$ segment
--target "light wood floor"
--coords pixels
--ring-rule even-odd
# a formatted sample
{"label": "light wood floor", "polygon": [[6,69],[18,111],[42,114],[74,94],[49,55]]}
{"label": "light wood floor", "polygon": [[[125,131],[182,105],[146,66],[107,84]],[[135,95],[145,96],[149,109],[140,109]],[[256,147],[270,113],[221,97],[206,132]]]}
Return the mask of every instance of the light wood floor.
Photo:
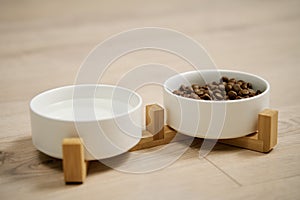
{"label": "light wood floor", "polygon": [[[300,199],[300,95],[299,91],[300,57],[300,0],[279,1],[241,0],[216,1],[202,0],[189,1],[166,1],[154,0],[145,2],[135,0],[121,1],[73,1],[69,0],[51,1],[26,0],[22,1],[12,0],[0,0],[0,159],[0,199],[79,199],[88,197],[92,199]],[[220,69],[231,69],[253,73],[265,78],[271,83],[271,108],[279,110],[279,132],[278,145],[268,155],[219,144],[214,149],[206,158],[199,159],[199,143],[195,142],[179,160],[164,169],[146,174],[131,174],[115,171],[97,162],[91,164],[86,182],[82,185],[64,185],[61,165],[61,161],[38,152],[32,145],[29,115],[29,102],[32,97],[43,91],[60,86],[73,84],[80,65],[91,49],[106,38],[125,30],[147,26],[154,26],[174,29],[192,37],[205,47]],[[178,72],[187,71],[193,69],[188,63],[173,55],[159,51],[145,50],[124,56],[114,63],[104,76],[102,82],[115,84],[124,73],[136,66],[147,63],[160,63],[170,66]],[[142,96],[145,104],[154,102],[162,104],[162,90],[157,86],[147,86],[138,90]]]}

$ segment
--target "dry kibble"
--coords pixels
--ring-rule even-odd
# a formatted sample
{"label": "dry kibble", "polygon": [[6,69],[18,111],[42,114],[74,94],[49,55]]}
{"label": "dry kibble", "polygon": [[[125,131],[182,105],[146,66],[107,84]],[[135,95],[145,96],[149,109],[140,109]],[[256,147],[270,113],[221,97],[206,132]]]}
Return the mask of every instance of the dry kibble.
{"label": "dry kibble", "polygon": [[241,86],[243,83],[241,80],[238,80],[237,83],[238,84]]}
{"label": "dry kibble", "polygon": [[236,79],[232,78],[231,79],[230,78],[228,82],[231,82],[235,84],[236,83]]}
{"label": "dry kibble", "polygon": [[181,85],[179,89],[181,91],[185,91],[185,86],[183,85]]}
{"label": "dry kibble", "polygon": [[232,86],[233,85],[227,84],[225,87],[226,92],[228,92],[232,90]]}
{"label": "dry kibble", "polygon": [[200,98],[206,100],[211,100],[211,99],[210,95],[206,94],[205,94]]}
{"label": "dry kibble", "polygon": [[201,87],[197,84],[193,84],[192,87],[194,90],[197,89],[199,89]]}
{"label": "dry kibble", "polygon": [[226,84],[233,86],[235,83],[230,81]]}
{"label": "dry kibble", "polygon": [[182,91],[176,90],[175,91],[174,89],[173,94],[180,95],[182,94],[180,92]]}
{"label": "dry kibble", "polygon": [[238,93],[241,89],[240,85],[238,84],[234,84],[232,88],[233,88],[234,91]]}
{"label": "dry kibble", "polygon": [[230,100],[232,100],[236,99],[237,95],[238,94],[234,91],[232,90],[228,92],[228,96]]}
{"label": "dry kibble", "polygon": [[206,93],[205,90],[200,90],[199,93],[196,93],[197,95],[202,96]]}
{"label": "dry kibble", "polygon": [[199,94],[201,90],[197,88],[195,89],[194,87],[194,92],[197,94]]}
{"label": "dry kibble", "polygon": [[222,84],[221,84],[218,86],[221,91],[225,90],[225,86]]}
{"label": "dry kibble", "polygon": [[224,76],[221,78],[221,82],[222,81],[227,83],[229,81],[228,77]]}
{"label": "dry kibble", "polygon": [[215,92],[214,95],[217,100],[223,100],[224,99],[223,95],[219,92]]}
{"label": "dry kibble", "polygon": [[222,91],[221,90],[217,88],[218,89],[213,90],[214,93],[222,93]]}
{"label": "dry kibble", "polygon": [[248,88],[248,84],[247,83],[243,83],[241,86],[242,89],[247,89]]}
{"label": "dry kibble", "polygon": [[181,85],[178,90],[173,90],[173,94],[189,98],[200,100],[200,99],[205,100],[235,100],[253,97],[262,93],[262,91],[253,89],[252,83],[247,82],[243,80],[237,80],[234,78],[229,78],[224,76],[220,79],[219,83],[215,81],[205,85],[193,84],[190,86]]}
{"label": "dry kibble", "polygon": [[256,93],[256,95],[258,95],[262,93],[260,90],[257,90]]}
{"label": "dry kibble", "polygon": [[247,85],[248,88],[251,89],[252,89],[252,84],[248,82]]}
{"label": "dry kibble", "polygon": [[256,95],[256,94],[255,90],[251,89],[249,89],[249,94],[250,92],[249,96],[252,97]]}
{"label": "dry kibble", "polygon": [[200,98],[197,94],[193,93],[191,94],[191,98],[196,99],[200,99]]}
{"label": "dry kibble", "polygon": [[218,86],[214,84],[207,85],[209,86],[209,89],[214,90],[218,88]]}
{"label": "dry kibble", "polygon": [[192,93],[194,91],[192,87],[191,86],[187,86],[186,89],[187,93]]}
{"label": "dry kibble", "polygon": [[245,96],[249,94],[249,91],[247,89],[243,89],[239,92],[244,96]]}

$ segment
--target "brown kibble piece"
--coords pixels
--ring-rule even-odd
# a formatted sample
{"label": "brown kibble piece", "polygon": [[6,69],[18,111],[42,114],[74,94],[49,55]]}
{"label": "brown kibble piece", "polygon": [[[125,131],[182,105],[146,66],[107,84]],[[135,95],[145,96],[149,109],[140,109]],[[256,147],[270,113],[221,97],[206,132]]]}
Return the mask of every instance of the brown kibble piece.
{"label": "brown kibble piece", "polygon": [[257,90],[256,93],[256,95],[258,95],[262,93],[260,90]]}
{"label": "brown kibble piece", "polygon": [[200,90],[199,94],[197,95],[201,96],[205,94],[208,94],[208,91],[204,90]]}
{"label": "brown kibble piece", "polygon": [[194,91],[192,87],[191,86],[187,86],[186,89],[187,93],[192,93]]}
{"label": "brown kibble piece", "polygon": [[249,90],[245,89],[243,89],[239,92],[244,96],[245,96],[249,94]]}
{"label": "brown kibble piece", "polygon": [[240,85],[238,84],[234,84],[232,88],[237,94],[241,89]]}
{"label": "brown kibble piece", "polygon": [[208,94],[204,94],[201,98],[205,100],[211,100],[211,98]]}
{"label": "brown kibble piece", "polygon": [[243,83],[241,86],[242,89],[247,89],[248,88],[248,84],[247,83]]}
{"label": "brown kibble piece", "polygon": [[224,90],[225,90],[225,86],[222,84],[221,84],[218,86],[221,91]]}
{"label": "brown kibble piece", "polygon": [[201,87],[197,84],[193,84],[192,87],[194,90],[197,89],[199,89]]}
{"label": "brown kibble piece", "polygon": [[218,92],[215,92],[214,95],[217,100],[223,100],[224,98],[222,94]]}
{"label": "brown kibble piece", "polygon": [[184,91],[185,90],[185,86],[183,85],[181,85],[179,89],[180,91]]}
{"label": "brown kibble piece", "polygon": [[227,83],[229,79],[227,78],[229,77],[223,76],[221,79],[222,82],[226,82]]}
{"label": "brown kibble piece", "polygon": [[232,90],[232,85],[229,84],[228,83],[225,87],[226,92],[230,92],[228,91]]}
{"label": "brown kibble piece", "polygon": [[241,86],[242,84],[243,86],[244,81],[242,80],[238,80],[237,83],[238,84]]}
{"label": "brown kibble piece", "polygon": [[250,97],[255,96],[255,92],[256,94],[255,90],[251,89],[248,89],[250,94],[249,95]]}
{"label": "brown kibble piece", "polygon": [[218,88],[218,86],[213,84],[210,84],[209,87],[211,90],[214,90]]}
{"label": "brown kibble piece", "polygon": [[234,91],[229,91],[228,94],[229,99],[232,100],[236,99],[237,95],[238,94]]}
{"label": "brown kibble piece", "polygon": [[205,90],[200,90],[200,92],[196,94],[198,94],[200,96],[204,95],[206,93]]}
{"label": "brown kibble piece", "polygon": [[200,89],[196,88],[196,90],[194,87],[194,91],[196,94],[200,92]]}
{"label": "brown kibble piece", "polygon": [[177,90],[175,90],[174,89],[173,94],[180,95],[181,95],[181,91]]}
{"label": "brown kibble piece", "polygon": [[236,83],[236,79],[232,78],[231,79],[230,78],[228,82]]}
{"label": "brown kibble piece", "polygon": [[191,96],[191,98],[198,99],[200,99],[198,95],[194,93],[192,93]]}
{"label": "brown kibble piece", "polygon": [[248,82],[247,85],[248,88],[251,89],[252,89],[252,84]]}

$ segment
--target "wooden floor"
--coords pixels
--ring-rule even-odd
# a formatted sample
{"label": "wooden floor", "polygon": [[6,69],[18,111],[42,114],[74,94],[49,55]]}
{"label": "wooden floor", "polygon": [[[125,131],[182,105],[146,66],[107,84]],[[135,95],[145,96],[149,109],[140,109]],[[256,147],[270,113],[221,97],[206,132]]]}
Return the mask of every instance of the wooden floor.
{"label": "wooden floor", "polygon": [[[10,0],[0,0],[0,159],[0,199],[80,199],[88,197],[90,199],[300,199],[300,94],[299,90],[300,58],[300,1],[296,0],[283,1],[237,0],[219,1],[199,0],[191,1],[166,1],[154,0],[145,2],[134,0],[125,1],[121,4],[117,1],[73,1],[69,0],[51,1],[26,0],[22,1]],[[64,185],[61,161],[38,152],[32,145],[29,115],[29,102],[32,97],[43,91],[60,86],[73,84],[81,63],[92,48],[105,39],[124,30],[146,26],[154,26],[175,29],[195,39],[205,47],[220,69],[231,69],[254,73],[267,79],[271,85],[271,108],[279,110],[279,135],[277,147],[267,155],[220,144],[205,158],[199,158],[200,143],[196,141],[180,159],[166,168],[148,174],[138,174],[122,173],[109,168],[97,161],[91,164],[86,182],[82,185]],[[104,75],[102,82],[115,84],[123,74],[136,66],[147,63],[160,63],[170,66],[178,72],[187,71],[193,69],[188,63],[171,54],[152,50],[145,50],[127,55],[114,62],[109,70]],[[146,104],[155,102],[162,104],[162,90],[157,86],[144,86],[138,90]]]}

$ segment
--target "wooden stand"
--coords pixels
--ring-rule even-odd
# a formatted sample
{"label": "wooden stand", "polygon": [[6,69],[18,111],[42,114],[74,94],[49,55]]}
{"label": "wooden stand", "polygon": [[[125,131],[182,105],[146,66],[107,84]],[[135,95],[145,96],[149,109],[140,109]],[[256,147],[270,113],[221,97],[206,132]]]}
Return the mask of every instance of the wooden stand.
{"label": "wooden stand", "polygon": [[278,111],[269,109],[266,109],[259,113],[258,118],[258,131],[252,134],[243,137],[232,139],[226,139],[218,140],[218,142],[231,145],[256,151],[266,153],[273,149],[273,147],[277,144],[277,140],[278,118]]}
{"label": "wooden stand", "polygon": [[[267,109],[258,114],[258,131],[249,135],[243,137],[232,139],[223,139],[218,141],[218,142],[252,150],[265,153],[270,151],[277,143],[278,111],[269,109]],[[164,125],[164,109],[158,105],[155,104],[146,106],[146,130],[143,131],[141,141],[128,151],[134,151],[170,143],[175,136],[177,132],[166,125]],[[63,140],[63,165],[65,181],[67,183],[83,183],[86,177],[87,171],[87,166],[88,162],[84,160],[84,148],[82,140],[79,138],[67,138]]]}
{"label": "wooden stand", "polygon": [[66,183],[83,183],[86,177],[87,171],[88,163],[84,158],[84,150],[83,141],[79,138],[65,138],[63,141],[63,162],[64,178]]}
{"label": "wooden stand", "polygon": [[169,143],[175,136],[177,132],[166,125],[164,125],[164,109],[160,106],[156,104],[151,104],[153,105],[147,105],[146,108],[146,130],[143,131],[141,140],[140,141],[137,145],[130,149],[129,151],[134,151],[144,149]]}

